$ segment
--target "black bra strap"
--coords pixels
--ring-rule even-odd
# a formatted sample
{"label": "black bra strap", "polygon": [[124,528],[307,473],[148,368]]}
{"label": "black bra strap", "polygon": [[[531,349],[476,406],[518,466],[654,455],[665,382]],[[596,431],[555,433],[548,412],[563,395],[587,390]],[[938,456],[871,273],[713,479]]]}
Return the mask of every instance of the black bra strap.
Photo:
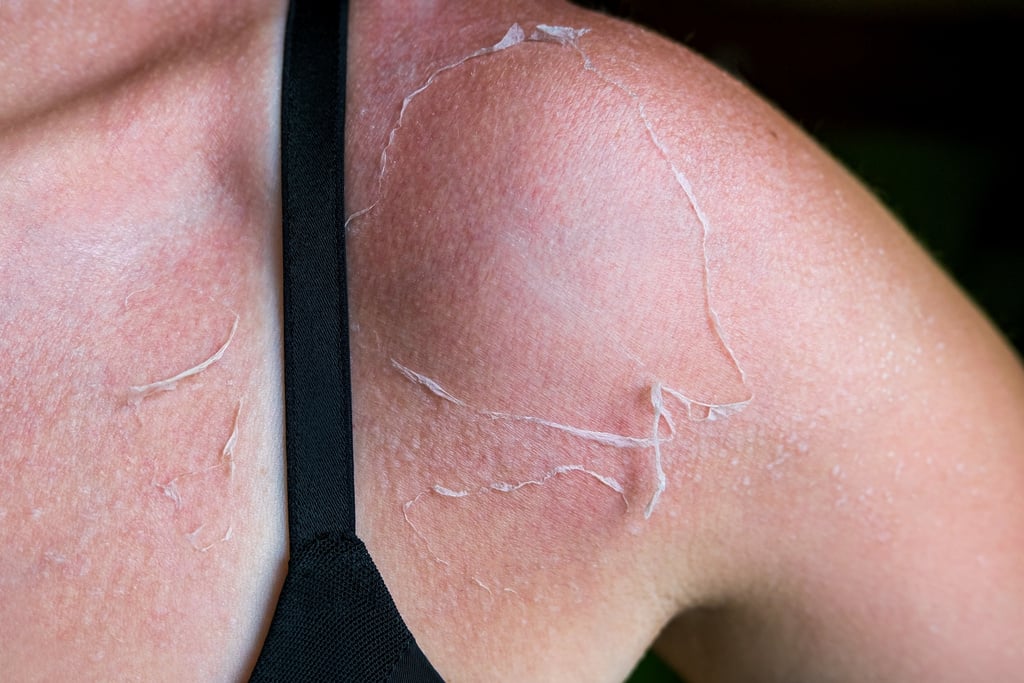
{"label": "black bra strap", "polygon": [[347,2],[292,1],[285,40],[281,132],[283,224],[285,413],[290,566],[266,641],[252,675],[252,681],[432,682],[441,680],[420,651],[401,618],[363,543],[356,536],[351,403],[344,232],[343,157],[344,145]]}

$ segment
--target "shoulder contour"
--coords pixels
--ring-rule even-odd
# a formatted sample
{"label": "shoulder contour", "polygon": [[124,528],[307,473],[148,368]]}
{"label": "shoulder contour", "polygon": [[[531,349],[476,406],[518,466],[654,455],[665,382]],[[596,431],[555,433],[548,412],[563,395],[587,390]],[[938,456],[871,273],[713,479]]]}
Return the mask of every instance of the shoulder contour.
{"label": "shoulder contour", "polygon": [[[693,426],[745,404],[749,390],[724,335],[708,316],[704,231],[671,140],[672,123],[656,111],[644,71],[664,61],[643,43],[657,40],[596,16],[591,23],[504,23],[489,40],[436,60],[394,95],[387,124],[367,127],[363,117],[374,105],[352,107],[348,234],[353,331],[353,382],[361,533],[426,654],[440,666],[473,666],[453,650],[479,652],[481,663],[513,645],[544,652],[545,672],[510,662],[507,678],[551,678],[556,670],[625,675],[682,599],[681,559],[693,549],[702,513],[679,514],[681,501],[692,500]],[[542,643],[522,624],[555,623],[542,605],[573,612],[559,642]],[[448,620],[447,642],[431,641],[432,626]],[[443,608],[426,596],[450,595]],[[570,651],[585,653],[586,661],[571,661]]]}

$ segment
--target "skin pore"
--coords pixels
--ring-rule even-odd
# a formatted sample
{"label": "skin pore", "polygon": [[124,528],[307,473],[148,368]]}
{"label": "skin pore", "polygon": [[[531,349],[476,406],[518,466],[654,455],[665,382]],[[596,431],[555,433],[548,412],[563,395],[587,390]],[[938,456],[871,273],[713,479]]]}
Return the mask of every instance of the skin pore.
{"label": "skin pore", "polygon": [[[650,644],[690,680],[1007,680],[1024,662],[1017,634],[1022,622],[1024,385],[1018,361],[988,324],[871,196],[779,113],[698,57],[636,27],[556,2],[396,2],[352,3],[346,163],[348,212],[375,207],[349,223],[358,527],[421,648],[447,680],[622,680]],[[0,544],[0,668],[16,679],[244,679],[259,650],[286,561],[280,369],[279,197],[277,107],[284,3],[153,5],[115,21],[104,12],[7,5],[0,15],[0,297]],[[656,386],[714,405],[752,400],[739,412],[714,421],[663,391],[671,425],[651,401]],[[540,25],[591,29],[572,43],[529,39]],[[169,379],[214,357],[202,370],[136,402],[129,388]],[[500,40],[518,22],[524,42],[459,63]],[[659,486],[652,440],[658,441],[666,485],[648,519],[644,513]],[[389,146],[402,102],[443,66],[453,64],[411,100]],[[626,447],[594,433],[645,441]]]}

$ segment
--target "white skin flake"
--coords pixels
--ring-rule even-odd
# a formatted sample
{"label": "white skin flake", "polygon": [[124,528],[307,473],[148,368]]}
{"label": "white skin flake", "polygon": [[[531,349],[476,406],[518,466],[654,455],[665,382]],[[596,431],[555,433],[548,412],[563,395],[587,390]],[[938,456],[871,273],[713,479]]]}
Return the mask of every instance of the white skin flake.
{"label": "white skin flake", "polygon": [[218,544],[226,542],[230,540],[233,534],[233,525],[229,524],[224,533],[218,538],[209,543],[205,544],[201,543],[200,538],[207,525],[201,524],[196,529],[191,532],[184,534],[187,539],[194,550],[201,553],[205,553]]}
{"label": "white skin flake", "polygon": [[238,429],[240,413],[243,404],[240,400],[235,412],[232,430],[221,451],[219,461],[206,467],[180,474],[163,483],[155,481],[151,483],[174,503],[175,510],[180,510],[183,505],[183,499],[177,487],[177,483],[184,479],[197,476],[220,469],[226,469],[230,478],[234,473],[234,451],[238,438]]}
{"label": "white skin flake", "polygon": [[455,397],[444,389],[439,383],[427,377],[412,370],[392,359],[392,365],[410,381],[421,384],[432,393],[445,400],[462,407],[469,407],[466,403]]}
{"label": "white skin flake", "polygon": [[439,485],[435,485],[432,490],[439,495],[447,497],[460,498],[470,495],[468,491],[463,490],[457,491],[449,489]]}
{"label": "white skin flake", "polygon": [[[492,419],[526,422],[567,433],[582,439],[621,449],[652,449],[656,480],[656,488],[645,510],[645,517],[649,518],[660,496],[667,486],[667,479],[662,465],[661,444],[670,441],[676,429],[671,413],[664,407],[662,385],[657,383],[651,387],[651,402],[655,413],[650,437],[638,437],[606,433],[570,426],[539,418],[474,408],[465,401],[455,396],[437,382],[414,371],[392,359],[393,366],[407,379],[428,389],[431,393],[448,402]],[[490,484],[489,488],[494,491],[511,492],[528,485],[540,485],[547,482],[552,476],[577,471],[588,474],[621,495],[628,509],[628,502],[622,485],[613,478],[602,475],[577,465],[562,465],[547,473],[539,480],[529,480],[513,484],[502,482]],[[435,493],[451,497],[463,497],[470,494],[464,490],[456,491],[436,484],[432,489]],[[662,420],[669,427],[669,434],[666,438],[661,435]],[[406,510],[414,500],[406,504]]]}
{"label": "white skin flake", "polygon": [[479,49],[457,61],[441,67],[433,71],[421,85],[403,99],[396,123],[389,133],[387,142],[380,155],[380,168],[377,181],[377,198],[372,204],[351,214],[346,220],[344,225],[346,229],[355,220],[371,212],[378,205],[388,161],[388,154],[403,124],[406,113],[415,98],[434,84],[435,80],[441,75],[462,65],[471,60],[505,50],[521,43],[526,39],[523,29],[517,24],[513,24],[500,41],[492,46]]}
{"label": "white skin flake", "polygon": [[627,510],[629,506],[623,486],[615,478],[597,473],[580,465],[561,465],[547,472],[538,479],[533,479],[514,483],[502,482],[491,483],[488,488],[493,491],[505,493],[510,493],[527,486],[541,486],[547,483],[553,477],[574,472],[579,472],[587,475],[595,479],[621,496]]}
{"label": "white skin flake", "polygon": [[455,405],[473,410],[479,414],[493,419],[526,422],[569,433],[582,439],[620,448],[646,448],[652,445],[651,438],[626,436],[578,428],[535,417],[488,410],[475,410],[463,400],[453,395],[437,382],[410,369],[392,358],[391,364],[408,379],[423,386],[435,395]]}
{"label": "white skin flake", "polygon": [[233,475],[234,469],[234,451],[238,438],[240,413],[242,408],[242,402],[240,399],[235,413],[232,430],[221,452],[221,465],[227,467],[229,476]]}
{"label": "white skin flake", "polygon": [[[529,36],[518,23],[512,25],[498,43],[477,50],[430,73],[422,84],[403,99],[394,125],[391,129],[380,157],[376,198],[370,205],[351,214],[346,221],[346,227],[369,214],[378,206],[389,161],[389,154],[415,98],[436,83],[439,77],[471,60],[488,57],[527,43],[543,43],[575,51],[582,60],[582,70],[612,87],[632,102],[638,120],[702,228],[703,291],[708,320],[721,346],[746,387],[746,375],[726,337],[717,312],[713,307],[708,243],[712,230],[711,223],[698,202],[691,182],[672,160],[667,146],[657,132],[639,95],[627,85],[606,74],[596,67],[582,44],[584,37],[594,35],[590,29],[537,24]],[[645,519],[650,517],[667,485],[661,446],[673,437],[675,429],[672,415],[665,404],[665,396],[670,397],[683,406],[688,420],[696,422],[725,419],[740,412],[751,403],[753,394],[743,401],[719,404],[691,399],[682,391],[659,381],[651,385],[652,422],[650,436],[623,435],[560,424],[541,417],[502,412],[472,406],[443,387],[441,383],[392,359],[392,365],[407,379],[447,402],[492,419],[525,422],[566,433],[581,439],[620,449],[650,449],[656,485],[644,510]],[[563,465],[539,478],[518,483],[497,482],[483,488],[488,491],[511,492],[528,485],[541,485],[556,475],[576,471],[586,473],[626,498],[622,487],[615,480],[575,465]],[[428,492],[449,497],[464,497],[472,494],[437,485]],[[413,526],[407,511],[424,493],[404,505],[407,521]],[[668,427],[668,436],[661,434],[662,421]]]}
{"label": "white skin flake", "polygon": [[239,319],[237,313],[230,331],[226,340],[218,350],[204,361],[169,378],[156,381],[148,384],[129,387],[129,402],[137,406],[145,399],[156,393],[174,390],[179,382],[202,372],[221,359],[230,345],[237,330]]}
{"label": "white skin flake", "polygon": [[490,588],[477,577],[473,576],[473,580],[478,586],[484,590],[493,598],[493,594]]}
{"label": "white skin flake", "polygon": [[[437,562],[446,566],[450,566],[449,562],[438,555],[433,549],[429,541],[426,537],[413,522],[409,515],[409,511],[427,492],[421,493],[411,500],[407,501],[403,506],[403,513],[405,521],[414,532],[422,541],[427,549]],[[431,491],[447,497],[452,497],[437,490],[449,491],[443,487],[434,487]],[[463,496],[457,495],[453,497],[461,497]]]}
{"label": "white skin flake", "polygon": [[623,486],[613,477],[603,475],[579,465],[560,465],[536,478],[517,482],[493,482],[474,491],[450,489],[441,485],[435,485],[428,491],[421,493],[403,505],[403,512],[406,522],[420,538],[438,563],[450,566],[450,562],[440,557],[409,516],[410,509],[418,503],[424,496],[432,493],[447,498],[467,498],[472,496],[498,493],[509,494],[528,486],[543,486],[551,479],[557,476],[578,472],[592,478],[620,495],[627,510],[629,509],[629,503]]}

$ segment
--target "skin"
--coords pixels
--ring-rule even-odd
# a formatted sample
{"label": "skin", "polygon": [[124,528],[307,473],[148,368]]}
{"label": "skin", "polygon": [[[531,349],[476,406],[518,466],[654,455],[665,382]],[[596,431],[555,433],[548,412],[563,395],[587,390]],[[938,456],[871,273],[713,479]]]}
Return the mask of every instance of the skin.
{"label": "skin", "polygon": [[[871,196],[779,113],[694,55],[643,30],[559,3],[374,3],[353,4],[346,156],[349,210],[378,206],[349,226],[358,527],[423,651],[448,680],[622,680],[651,642],[688,680],[1007,680],[1024,664],[1018,634],[1024,621],[1023,378],[1019,362],[994,330]],[[277,98],[285,7],[279,3],[192,3],[187,11],[156,3],[134,17],[109,18],[105,7],[77,14],[41,7],[0,10],[0,206],[0,407],[0,544],[0,668],[14,679],[244,679],[259,649],[283,574],[286,553],[281,412]],[[677,430],[662,450],[667,486],[648,520],[643,512],[657,484],[650,449],[616,449],[534,423],[489,417],[480,411],[529,416],[578,428],[646,438],[652,434],[651,386],[657,382],[712,404],[753,399],[743,412],[717,421],[689,421],[681,405],[666,398]],[[589,71],[571,48],[530,42],[445,72],[410,105],[379,185],[380,155],[402,100],[435,69],[495,43],[515,21],[591,28],[580,42],[596,69],[635,93],[665,149],[650,144],[633,99]],[[239,328],[221,359],[174,389],[132,404],[127,388],[164,379],[208,359],[228,338],[236,314]],[[504,494],[487,485],[529,481],[569,463],[621,481],[627,501],[591,476],[574,471]],[[700,224],[666,165],[666,157],[688,178],[711,227],[705,272]],[[434,380],[466,405],[444,400],[396,370],[393,360]],[[717,335],[706,310],[705,275],[723,333]],[[238,414],[233,469],[221,465]],[[431,492],[434,485],[471,494],[456,498]],[[164,490],[174,480],[181,504]]]}

